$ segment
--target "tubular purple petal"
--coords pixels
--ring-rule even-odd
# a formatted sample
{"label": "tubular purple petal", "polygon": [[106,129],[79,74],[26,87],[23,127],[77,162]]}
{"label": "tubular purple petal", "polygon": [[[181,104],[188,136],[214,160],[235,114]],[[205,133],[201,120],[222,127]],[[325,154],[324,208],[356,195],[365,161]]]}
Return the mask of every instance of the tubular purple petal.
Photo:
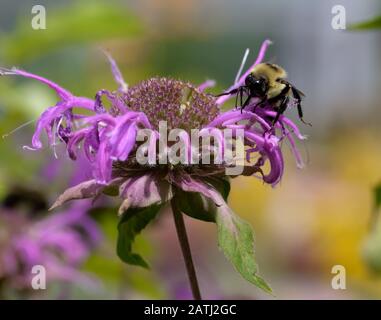
{"label": "tubular purple petal", "polygon": [[32,147],[35,149],[42,149],[42,143],[40,139],[43,130],[46,130],[50,144],[53,142],[53,137],[52,133],[55,120],[62,114],[66,111],[66,103],[58,103],[56,106],[48,108],[46,111],[44,111],[38,120],[36,125],[36,129],[34,134],[32,138]]}
{"label": "tubular purple petal", "polygon": [[270,170],[269,174],[263,176],[263,181],[274,186],[279,182],[283,174],[284,166],[283,157],[280,149],[278,148],[277,148],[271,152],[268,152],[267,155],[270,162]]}
{"label": "tubular purple petal", "polygon": [[198,86],[198,90],[201,92],[202,92],[206,89],[212,87],[214,87],[216,84],[215,80],[206,80],[206,81]]}
{"label": "tubular purple petal", "polygon": [[61,87],[57,84],[47,79],[42,77],[16,68],[12,68],[12,71],[17,75],[19,75],[27,78],[31,78],[36,80],[47,85],[53,89],[58,95],[61,99],[66,100],[73,96],[70,92],[65,89]]}
{"label": "tubular purple petal", "polygon": [[94,126],[86,135],[84,139],[83,145],[84,151],[88,160],[91,162],[95,161],[94,160],[94,153],[98,150],[100,141],[99,138],[99,133],[98,126]]}
{"label": "tubular purple petal", "polygon": [[70,138],[67,144],[67,149],[69,156],[72,160],[76,160],[77,156],[75,148],[79,148],[79,144],[86,136],[91,130],[91,128],[85,128],[75,132]]}
{"label": "tubular purple petal", "polygon": [[116,135],[115,133],[110,140],[112,147],[111,153],[113,159],[114,157],[116,160],[125,161],[127,160],[136,142],[137,127],[135,123],[128,123],[123,126]]}
{"label": "tubular purple petal", "polygon": [[287,138],[290,143],[290,147],[293,154],[296,160],[296,161],[298,168],[303,168],[304,166],[304,162],[301,155],[296,146],[295,141],[290,132],[287,132],[286,135]]}
{"label": "tubular purple petal", "polygon": [[104,114],[97,114],[92,116],[88,116],[81,119],[84,124],[88,124],[97,125],[100,123],[104,123],[106,125],[111,126],[115,126],[116,122],[117,122],[115,118],[112,116],[106,113]]}
{"label": "tubular purple petal", "polygon": [[100,143],[96,158],[96,160],[94,163],[94,176],[98,183],[106,185],[111,179],[112,167],[111,151],[111,147],[108,142],[107,140],[104,140]]}
{"label": "tubular purple petal", "polygon": [[124,80],[124,79],[121,72],[120,71],[116,62],[108,52],[104,51],[105,54],[111,66],[112,73],[116,82],[119,86],[118,90],[123,93],[126,93],[128,89],[128,86]]}

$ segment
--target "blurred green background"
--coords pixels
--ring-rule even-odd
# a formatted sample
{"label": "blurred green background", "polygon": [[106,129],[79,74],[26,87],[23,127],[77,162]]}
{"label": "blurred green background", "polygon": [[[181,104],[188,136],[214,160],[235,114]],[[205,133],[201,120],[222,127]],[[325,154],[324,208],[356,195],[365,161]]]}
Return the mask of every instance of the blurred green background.
{"label": "blurred green background", "polygon": [[[232,84],[245,48],[252,49],[249,59],[253,60],[262,41],[269,37],[274,43],[266,54],[267,59],[286,67],[291,81],[307,95],[304,103],[305,119],[313,124],[312,128],[301,125],[302,132],[309,136],[308,142],[299,145],[308,165],[302,170],[297,169],[286,144],[283,148],[286,155],[286,170],[282,183],[273,189],[252,178],[233,179],[229,202],[235,212],[251,222],[256,232],[256,250],[261,273],[272,286],[279,299],[324,299],[381,298],[381,279],[375,270],[381,263],[381,229],[368,230],[373,207],[373,189],[381,179],[381,141],[379,93],[381,89],[381,38],[378,30],[334,30],[331,26],[331,9],[337,1],[270,1],[220,0],[52,1],[0,0],[0,65],[5,67],[16,66],[51,79],[76,94],[93,97],[99,88],[116,89],[102,49],[108,50],[118,63],[128,84],[134,84],[153,75],[169,76],[199,83],[207,79],[216,79],[217,87],[211,91],[217,93]],[[102,285],[98,291],[73,287],[72,298],[190,298],[185,271],[171,216],[167,212],[138,239],[137,248],[151,262],[151,271],[123,265],[115,254],[117,213],[106,210],[95,215],[107,237],[82,268],[99,279]],[[247,283],[234,270],[217,248],[215,226],[188,218],[186,222],[202,292],[205,298],[273,299]],[[34,153],[22,149],[23,145],[29,144],[33,128],[32,124],[0,140],[0,196],[4,196],[11,187],[21,185],[39,189],[41,166],[52,157],[52,149]],[[10,77],[0,79],[0,135],[4,135],[25,122],[36,119],[43,109],[56,103],[54,93],[35,82]],[[371,18],[381,10],[381,3],[376,0],[342,0],[340,4],[345,7],[347,24],[360,22]],[[47,30],[32,30],[31,25],[33,4],[45,5],[47,18]],[[334,290],[331,286],[333,265],[343,265],[346,269],[346,290]],[[44,190],[51,201],[66,184],[63,168],[57,180]],[[51,299],[55,295],[48,289],[41,297]],[[297,119],[295,112],[289,111],[290,118]]]}

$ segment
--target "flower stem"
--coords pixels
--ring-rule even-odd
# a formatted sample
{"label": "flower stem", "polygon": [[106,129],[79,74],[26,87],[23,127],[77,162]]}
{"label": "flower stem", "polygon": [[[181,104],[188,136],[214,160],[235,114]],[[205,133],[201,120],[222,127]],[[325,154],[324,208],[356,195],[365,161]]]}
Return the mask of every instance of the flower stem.
{"label": "flower stem", "polygon": [[178,209],[176,204],[174,200],[172,200],[171,203],[172,210],[177,233],[185,263],[192,292],[194,300],[202,300],[200,292],[197,278],[192,258],[189,244],[185,226],[183,216],[179,209]]}

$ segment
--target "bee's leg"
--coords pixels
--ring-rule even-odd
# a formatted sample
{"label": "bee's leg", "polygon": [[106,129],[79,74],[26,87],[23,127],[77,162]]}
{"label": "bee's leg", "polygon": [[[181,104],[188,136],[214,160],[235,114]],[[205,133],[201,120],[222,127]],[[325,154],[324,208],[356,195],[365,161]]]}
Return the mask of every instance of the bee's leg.
{"label": "bee's leg", "polygon": [[240,92],[239,90],[236,94],[235,105],[235,109],[237,109],[238,105],[238,97]]}
{"label": "bee's leg", "polygon": [[250,94],[249,94],[247,98],[243,104],[241,108],[241,114],[242,112],[242,111],[249,103],[251,99],[252,98]]}
{"label": "bee's leg", "polygon": [[311,126],[312,126],[311,123],[305,122],[303,118],[303,111],[301,105],[301,99],[300,95],[297,90],[293,87],[291,87],[292,93],[297,102],[297,107],[299,119],[305,124]]}
{"label": "bee's leg", "polygon": [[303,113],[302,108],[300,104],[297,105],[299,119],[302,120],[300,121],[307,125],[312,126],[312,124],[308,122],[304,121],[303,117]]}
{"label": "bee's leg", "polygon": [[239,108],[238,107],[238,97],[240,97],[240,106],[242,106],[243,95],[244,87],[240,86],[237,90],[235,102],[235,109]]}
{"label": "bee's leg", "polygon": [[282,101],[280,105],[276,115],[272,123],[273,126],[277,123],[280,117],[285,111],[287,108],[289,102],[289,98],[286,96],[284,96]]}
{"label": "bee's leg", "polygon": [[237,109],[238,105],[238,95],[240,99],[240,106],[242,106],[243,96],[244,91],[244,87],[241,86],[239,89],[239,90],[236,97],[236,104],[235,106]]}
{"label": "bee's leg", "polygon": [[241,108],[243,104],[243,94],[245,90],[244,87],[241,87],[240,92],[240,104]]}
{"label": "bee's leg", "polygon": [[215,97],[218,97],[227,95],[231,95],[239,92],[239,91],[241,87],[234,89],[228,92],[220,93],[222,94],[215,95]]}

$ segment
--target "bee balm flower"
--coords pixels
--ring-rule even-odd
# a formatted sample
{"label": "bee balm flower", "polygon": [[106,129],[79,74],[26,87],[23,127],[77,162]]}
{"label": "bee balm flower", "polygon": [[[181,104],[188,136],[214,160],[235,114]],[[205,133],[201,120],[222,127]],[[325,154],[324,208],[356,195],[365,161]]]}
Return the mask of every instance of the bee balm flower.
{"label": "bee balm flower", "polygon": [[[36,150],[42,148],[41,135],[44,130],[51,145],[57,138],[66,144],[69,157],[75,160],[78,152],[83,152],[92,168],[93,178],[67,190],[57,199],[54,208],[69,200],[95,197],[102,193],[109,193],[111,189],[118,189],[119,196],[123,199],[119,212],[122,216],[121,224],[133,216],[127,212],[146,211],[147,220],[134,231],[139,232],[169,200],[176,205],[179,210],[198,219],[217,222],[219,229],[219,244],[227,256],[246,279],[269,291],[268,286],[256,274],[255,262],[242,266],[235,259],[236,254],[229,246],[231,241],[241,241],[237,235],[238,229],[246,240],[253,238],[245,223],[233,214],[226,203],[229,187],[228,178],[237,174],[230,175],[228,170],[233,164],[225,158],[227,139],[222,130],[230,130],[232,141],[241,137],[247,159],[242,166],[241,175],[254,175],[270,185],[276,185],[282,177],[284,166],[281,145],[282,138],[288,138],[294,147],[293,133],[302,137],[294,124],[283,115],[277,125],[280,131],[272,130],[269,109],[266,115],[248,111],[232,110],[223,113],[220,108],[227,98],[217,98],[202,91],[212,83],[206,82],[198,87],[183,81],[165,78],[153,78],[128,88],[113,58],[109,58],[115,79],[119,86],[117,91],[100,90],[93,99],[76,96],[47,79],[18,69],[2,70],[3,74],[13,74],[40,81],[55,90],[59,98],[58,103],[45,111],[38,120],[30,149]],[[188,156],[185,162],[177,164],[152,161],[142,165],[138,160],[138,150],[144,143],[137,138],[142,130],[149,130],[151,134],[144,150],[154,155],[154,161],[161,157],[154,152],[161,146],[167,132],[160,132],[160,122],[166,122],[168,132],[173,129],[181,130],[177,137],[182,142],[181,151]],[[196,141],[209,134],[213,135],[213,144],[206,146],[207,152],[213,159],[212,163],[194,163],[190,160],[194,154],[199,155],[205,146],[195,147],[192,141],[192,130],[198,130]],[[133,254],[119,253],[123,260],[135,264],[145,265],[144,261]],[[264,56],[269,40],[262,45],[256,64],[260,63]],[[167,155],[175,143],[165,140],[168,144],[164,148]],[[107,110],[102,102],[102,96],[112,105]],[[90,111],[91,115],[74,112],[80,108]],[[244,80],[245,74],[234,86],[239,86]],[[267,161],[270,165],[267,173],[263,169]],[[128,240],[125,250],[131,251],[131,244]],[[249,245],[247,255],[255,254]],[[298,152],[293,148],[299,161]],[[238,152],[238,147],[231,151]]]}
{"label": "bee balm flower", "polygon": [[[87,202],[76,202],[69,208],[53,216],[43,218],[35,216],[44,211],[39,202],[32,212],[27,212],[26,208],[13,208],[16,204],[14,196],[10,202],[12,206],[5,204],[0,208],[0,232],[2,236],[0,240],[0,281],[12,288],[26,292],[32,292],[32,280],[35,275],[32,271],[35,266],[43,266],[46,271],[47,281],[74,283],[87,287],[97,288],[96,280],[78,269],[86,260],[94,247],[99,244],[101,237],[100,231],[93,220],[88,216],[87,212],[91,204]],[[36,208],[39,212],[35,212]]]}

